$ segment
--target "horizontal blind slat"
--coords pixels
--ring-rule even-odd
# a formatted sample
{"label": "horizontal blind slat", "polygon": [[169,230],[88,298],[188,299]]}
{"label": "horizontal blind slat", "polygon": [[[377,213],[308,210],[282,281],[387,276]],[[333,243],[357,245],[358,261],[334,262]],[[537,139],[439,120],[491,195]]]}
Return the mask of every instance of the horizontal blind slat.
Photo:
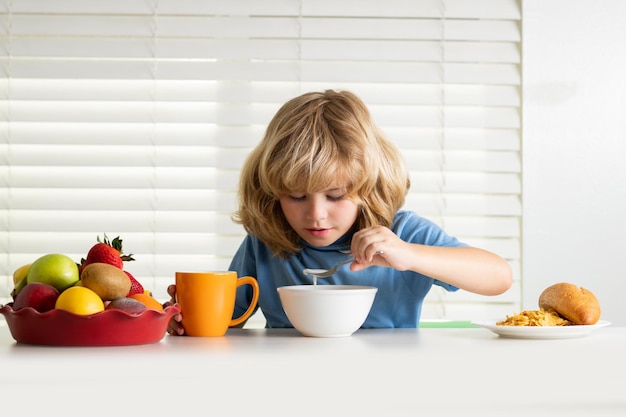
{"label": "horizontal blind slat", "polygon": [[243,148],[235,148],[191,146],[182,147],[170,146],[159,148],[154,146],[142,147],[125,146],[123,150],[115,146],[52,146],[39,145],[19,147],[12,145],[9,156],[12,165],[47,168],[56,166],[61,167],[99,167],[113,170],[119,167],[127,167],[131,169],[142,167],[149,167],[157,172],[159,167],[207,167],[229,169],[238,169],[243,161],[247,156],[250,150]]}
{"label": "horizontal blind slat", "polygon": [[[265,127],[261,125],[227,126],[204,123],[114,123],[46,122],[39,121],[33,122],[0,122],[0,138],[8,144],[7,134],[10,130],[12,148],[19,149],[19,145],[41,145],[120,146],[124,147],[129,146],[217,146],[229,148],[250,148],[256,144],[262,136]],[[85,138],[90,138],[87,145]]]}
{"label": "horizontal blind slat", "polygon": [[[86,79],[82,80],[58,79],[53,81],[37,79],[14,79],[9,83],[0,83],[0,100],[11,98],[15,102],[30,100],[42,101],[42,105],[49,103],[52,108],[58,104],[53,101],[82,101],[102,103],[107,101],[120,102],[150,102],[157,97],[165,103],[180,102],[205,104],[219,102],[221,96],[227,96],[230,101],[223,106],[236,103],[249,103],[270,104],[273,112],[275,105],[282,103],[276,96],[290,97],[297,89],[297,83],[281,82],[242,82],[237,85],[227,86],[215,81],[205,80],[144,80]],[[347,83],[338,87],[358,91],[374,110],[382,104],[397,106],[403,105],[440,105],[444,103],[450,105],[519,106],[521,100],[518,88],[514,85],[500,85],[448,84],[444,86],[437,84],[388,84],[382,92],[378,84],[371,83]],[[309,90],[320,90],[329,85],[325,83],[310,83]]]}
{"label": "horizontal blind slat", "polygon": [[16,60],[9,66],[6,58],[0,57],[0,74],[8,75],[10,71],[12,77],[18,78],[81,79],[96,79],[111,80],[115,79],[150,80],[156,79],[171,80],[181,79],[196,80],[230,80],[266,81],[345,82],[406,83],[471,83],[493,85],[503,84],[516,85],[520,83],[520,74],[516,64],[484,63],[467,63],[389,62],[373,61],[366,66],[359,62],[345,61],[322,62],[318,61],[303,61],[299,63],[287,61],[240,62],[232,61],[214,62],[190,61],[186,62],[170,61],[162,61],[156,67],[152,62],[107,60],[88,61],[79,61],[64,59],[49,61],[45,66],[41,66],[41,61],[27,58]]}
{"label": "horizontal blind slat", "polygon": [[[260,125],[236,126],[217,126],[213,124],[142,123],[124,124],[100,123],[58,123],[52,122],[20,123],[12,122],[10,127],[12,145],[46,144],[84,145],[85,137],[90,137],[90,145],[127,146],[147,145],[214,146],[245,148],[249,149],[259,141],[263,134],[264,126]],[[520,150],[520,138],[519,131],[512,129],[453,128],[392,126],[386,125],[385,132],[391,139],[404,149],[447,149]],[[7,122],[0,122],[0,138],[6,138],[9,127]]]}
{"label": "horizontal blind slat", "polygon": [[520,19],[520,12],[518,4],[515,0],[500,1],[496,0],[446,0],[443,4],[438,0],[427,0],[417,2],[413,0],[393,0],[382,2],[360,2],[356,1],[340,2],[332,0],[303,0],[302,5],[303,13],[310,15],[315,15],[327,16],[331,15],[342,16],[352,16],[356,14],[363,16],[395,16],[430,17],[487,18]]}
{"label": "horizontal blind slat", "polygon": [[[220,60],[293,60],[350,61],[369,62],[381,60],[398,61],[419,61],[478,62],[519,63],[521,54],[515,43],[498,41],[490,42],[454,41],[390,40],[364,40],[316,39],[299,41],[294,39],[173,39],[109,38],[105,39],[93,38],[50,38],[38,39],[28,37],[13,39],[10,44],[12,59],[68,59],[90,58],[94,60],[144,61],[156,58],[163,61],[172,60],[192,60],[214,62],[218,56]],[[5,41],[3,46],[6,50],[9,46]]]}
{"label": "horizontal blind slat", "polygon": [[460,215],[477,216],[519,216],[521,212],[521,201],[517,194],[491,194],[480,196],[469,194],[460,195],[452,194],[441,195],[439,194],[425,194],[411,193],[406,197],[405,207],[418,213],[426,217],[437,217],[443,214],[456,216]]}
{"label": "horizontal blind slat", "polygon": [[417,2],[413,0],[388,0],[383,3],[376,1],[347,1],[339,2],[332,0],[303,0],[301,6],[290,0],[265,0],[261,2],[254,0],[240,0],[236,2],[227,2],[216,0],[198,2],[194,0],[160,0],[156,10],[154,1],[150,0],[137,1],[111,0],[104,2],[96,0],[55,0],[54,2],[46,1],[13,1],[11,5],[13,13],[78,14],[100,14],[104,15],[117,14],[142,14],[149,15],[158,10],[159,14],[182,15],[206,15],[215,14],[289,16],[294,16],[301,12],[305,15],[332,16],[349,16],[402,17],[406,16],[417,17],[443,17],[454,18],[482,18],[519,20],[521,16],[518,2],[514,0],[446,0],[444,8],[439,0],[424,0]]}
{"label": "horizontal blind slat", "polygon": [[[131,123],[219,123],[224,124],[263,123],[271,118],[275,106],[257,106],[253,108],[245,104],[237,104],[218,106],[214,103],[198,102],[163,102],[156,104],[149,102],[95,102],[63,102],[13,101],[8,109],[8,103],[0,101],[0,120],[3,120],[2,114],[11,116],[14,122],[48,122]],[[519,128],[519,110],[514,107],[449,107],[442,111],[438,106],[395,106],[377,107],[373,106],[372,112],[379,123],[391,126],[438,126],[442,121],[446,127],[487,128]]]}

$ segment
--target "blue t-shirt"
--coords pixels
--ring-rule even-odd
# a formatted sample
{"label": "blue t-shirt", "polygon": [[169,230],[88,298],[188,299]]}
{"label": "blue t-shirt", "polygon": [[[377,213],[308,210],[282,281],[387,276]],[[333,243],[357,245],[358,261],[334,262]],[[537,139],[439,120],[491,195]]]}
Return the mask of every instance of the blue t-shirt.
{"label": "blue t-shirt", "polygon": [[[254,236],[248,235],[244,240],[232,260],[229,270],[237,271],[238,276],[251,276],[257,279],[260,288],[259,305],[267,321],[266,326],[270,328],[293,327],[284,313],[277,290],[278,287],[292,285],[312,285],[313,278],[302,273],[305,268],[329,268],[349,256],[339,251],[349,249],[351,235],[347,234],[331,245],[323,247],[314,247],[303,241],[301,251],[284,259],[275,257],[267,246]],[[318,280],[317,285],[333,284],[374,286],[378,288],[372,308],[361,328],[414,328],[418,326],[423,300],[434,283],[450,291],[457,291],[456,287],[412,271],[399,271],[388,267],[373,266],[357,272],[349,271],[349,265],[344,265],[331,277]],[[403,241],[434,246],[468,246],[454,237],[450,236],[430,220],[420,217],[414,212],[402,210],[396,214],[391,228]],[[252,295],[250,286],[243,286],[238,289],[234,317],[239,317],[247,308]]]}

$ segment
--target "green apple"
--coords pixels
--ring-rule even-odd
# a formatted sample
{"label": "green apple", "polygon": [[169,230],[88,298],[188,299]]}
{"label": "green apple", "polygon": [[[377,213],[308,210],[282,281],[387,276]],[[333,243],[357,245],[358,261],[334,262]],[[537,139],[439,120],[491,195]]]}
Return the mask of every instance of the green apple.
{"label": "green apple", "polygon": [[61,292],[77,283],[79,279],[79,272],[78,265],[68,256],[61,254],[48,254],[42,256],[34,261],[30,266],[27,276],[27,283],[38,282],[45,283],[51,285]]}

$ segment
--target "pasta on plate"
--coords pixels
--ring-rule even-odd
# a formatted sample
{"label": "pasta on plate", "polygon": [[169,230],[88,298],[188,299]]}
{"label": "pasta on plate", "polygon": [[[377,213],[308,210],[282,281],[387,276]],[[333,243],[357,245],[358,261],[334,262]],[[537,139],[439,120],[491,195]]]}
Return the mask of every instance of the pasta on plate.
{"label": "pasta on plate", "polygon": [[519,313],[509,316],[504,320],[496,322],[497,325],[504,326],[568,326],[574,324],[569,321],[559,316],[556,312],[541,309],[539,310],[525,310]]}

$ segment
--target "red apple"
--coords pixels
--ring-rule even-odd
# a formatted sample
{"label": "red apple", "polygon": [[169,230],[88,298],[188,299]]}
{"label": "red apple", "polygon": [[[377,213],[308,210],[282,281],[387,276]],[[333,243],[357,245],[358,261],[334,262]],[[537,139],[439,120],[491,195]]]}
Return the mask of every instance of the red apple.
{"label": "red apple", "polygon": [[13,310],[17,311],[18,310],[25,307],[31,307],[41,313],[45,312],[54,308],[56,301],[60,294],[60,292],[53,286],[45,283],[37,282],[33,282],[25,285],[23,289],[16,295],[13,305]]}

